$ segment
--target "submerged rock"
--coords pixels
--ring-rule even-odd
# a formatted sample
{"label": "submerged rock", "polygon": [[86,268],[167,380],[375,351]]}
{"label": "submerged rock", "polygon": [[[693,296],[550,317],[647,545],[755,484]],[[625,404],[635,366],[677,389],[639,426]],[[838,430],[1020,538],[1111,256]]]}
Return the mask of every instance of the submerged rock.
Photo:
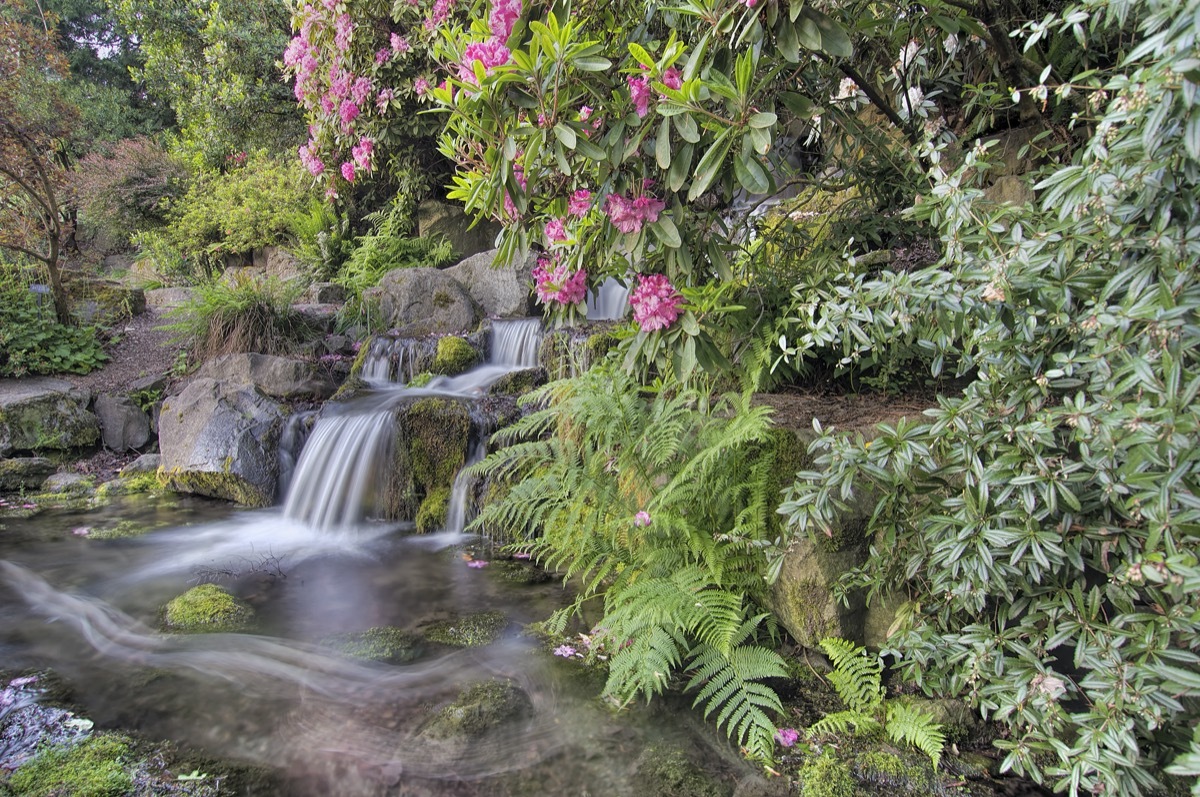
{"label": "submerged rock", "polygon": [[673,746],[655,746],[645,749],[637,761],[633,782],[635,797],[731,797],[733,790],[731,786],[716,779],[705,772],[680,748]]}
{"label": "submerged rock", "polygon": [[97,417],[87,410],[90,398],[88,392],[74,388],[69,382],[46,378],[0,380],[0,456],[5,456],[14,451],[62,450],[94,445],[101,436]]}
{"label": "submerged rock", "polygon": [[486,611],[433,622],[425,625],[420,629],[428,640],[457,647],[480,647],[490,644],[500,637],[508,623],[507,619],[501,611]]}
{"label": "submerged rock", "polygon": [[434,739],[468,739],[480,736],[490,730],[507,722],[527,717],[532,711],[532,704],[527,694],[508,680],[493,679],[471,685],[462,691],[454,702],[442,709],[424,729],[421,734]]}
{"label": "submerged rock", "polygon": [[279,405],[249,386],[228,384],[210,379],[196,379],[179,395],[166,399],[160,418],[161,475],[169,489],[231,500],[249,506],[269,506],[274,502],[278,478],[278,460],[277,451],[283,416]]}
{"label": "submerged rock", "polygon": [[164,607],[162,620],[165,630],[188,633],[228,632],[244,630],[252,624],[253,610],[227,590],[214,584],[202,584],[173,599]]}
{"label": "submerged rock", "polygon": [[347,657],[394,664],[406,663],[414,660],[420,656],[423,640],[421,636],[412,632],[389,626],[370,628],[364,631],[339,635],[322,640],[322,645],[333,648]]}

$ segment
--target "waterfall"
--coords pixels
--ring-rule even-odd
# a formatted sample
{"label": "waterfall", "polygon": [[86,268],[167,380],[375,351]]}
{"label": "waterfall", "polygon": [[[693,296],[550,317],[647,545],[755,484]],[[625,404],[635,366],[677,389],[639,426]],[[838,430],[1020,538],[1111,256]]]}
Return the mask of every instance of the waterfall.
{"label": "waterfall", "polygon": [[288,419],[281,433],[278,451],[279,478],[278,487],[280,494],[286,494],[303,447],[307,439],[310,428],[309,419],[316,413],[312,411],[294,412]]}
{"label": "waterfall", "polygon": [[495,365],[504,365],[513,368],[530,368],[538,366],[538,353],[543,336],[540,320],[535,318],[493,322],[491,349],[489,363]]}
{"label": "waterfall", "polygon": [[371,343],[361,371],[361,377],[369,383],[376,384],[398,383],[403,385],[411,381],[417,373],[428,368],[433,359],[436,344],[434,340],[397,339],[377,337]]}
{"label": "waterfall", "polygon": [[386,473],[393,435],[393,411],[376,410],[365,413],[352,413],[320,418],[303,450],[284,509],[285,517],[303,521],[317,528],[326,529],[349,526],[363,519],[369,504],[375,500]]}
{"label": "waterfall", "polygon": [[467,468],[481,461],[486,454],[486,448],[483,442],[479,442],[473,447],[470,455],[462,468],[456,476],[452,487],[444,530],[449,533],[461,534],[468,520],[468,511],[471,507],[471,490],[476,480],[467,474]]}
{"label": "waterfall", "polygon": [[630,288],[610,276],[594,290],[588,292],[586,317],[588,321],[617,320],[622,319],[627,311]]}

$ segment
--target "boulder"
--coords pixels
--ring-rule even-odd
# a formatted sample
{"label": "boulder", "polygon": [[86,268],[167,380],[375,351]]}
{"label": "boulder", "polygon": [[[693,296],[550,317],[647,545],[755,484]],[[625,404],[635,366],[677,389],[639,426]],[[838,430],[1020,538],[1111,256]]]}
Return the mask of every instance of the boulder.
{"label": "boulder", "polygon": [[43,493],[87,493],[91,491],[93,484],[92,479],[79,473],[69,472],[57,472],[45,479],[41,486]]}
{"label": "boulder", "polygon": [[97,417],[87,410],[90,399],[88,391],[75,389],[69,382],[48,378],[0,379],[0,456],[5,456],[14,451],[30,451],[52,449],[62,450],[94,445],[101,436]]}
{"label": "boulder", "polygon": [[34,490],[40,487],[47,477],[55,472],[55,465],[48,459],[41,457],[21,457],[23,458],[0,459],[0,493],[9,492],[18,492],[22,490]]}
{"label": "boulder", "polygon": [[292,308],[305,322],[314,331],[327,334],[333,332],[336,324],[337,316],[341,306],[337,304],[323,304],[301,303],[292,305]]}
{"label": "boulder", "polygon": [[530,315],[534,308],[533,301],[531,272],[537,259],[532,253],[526,259],[518,259],[506,266],[496,267],[495,261],[498,250],[491,249],[466,258],[456,265],[444,270],[465,287],[487,316],[503,318],[522,317]]}
{"label": "boulder", "polygon": [[85,324],[99,323],[110,324],[127,319],[145,312],[147,304],[145,292],[140,288],[130,287],[118,281],[112,280],[88,278],[73,278],[66,282],[66,289],[71,307],[71,313],[76,319]]}
{"label": "boulder", "polygon": [[421,731],[421,735],[435,739],[472,739],[508,722],[526,717],[532,713],[532,704],[527,694],[510,681],[498,679],[475,683],[464,689],[453,703],[443,708]]}
{"label": "boulder", "polygon": [[244,602],[222,587],[209,583],[197,586],[168,602],[163,609],[161,618],[163,627],[169,632],[200,633],[235,632],[247,629],[253,622],[253,610]]}
{"label": "boulder", "polygon": [[984,199],[997,204],[1008,204],[1021,205],[1033,202],[1037,196],[1027,180],[1021,177],[1012,175],[1000,176],[991,186],[984,189]]}
{"label": "boulder", "polygon": [[418,235],[423,238],[438,235],[444,236],[460,256],[467,257],[493,248],[501,227],[494,222],[488,221],[475,222],[466,215],[461,205],[434,200],[425,200],[419,204],[417,211]]}
{"label": "boulder", "polygon": [[162,461],[160,472],[169,489],[231,500],[249,506],[267,506],[274,502],[278,479],[277,450],[283,415],[279,405],[250,386],[224,383],[210,378],[195,379],[180,394],[164,401],[159,423],[159,442]]}
{"label": "boulder", "polygon": [[159,454],[150,453],[142,455],[124,467],[119,472],[119,476],[123,477],[127,477],[145,473],[153,473],[157,471],[161,464],[161,457]]}
{"label": "boulder", "polygon": [[238,353],[221,356],[203,363],[197,376],[235,384],[252,385],[265,395],[282,399],[310,398],[321,401],[332,395],[336,387],[313,362],[257,353]]}
{"label": "boulder", "polygon": [[834,589],[841,575],[865,562],[868,547],[864,544],[838,547],[825,540],[818,541],[804,535],[793,542],[786,553],[779,577],[773,586],[769,598],[770,607],[795,641],[806,648],[819,649],[819,640],[833,636],[859,642],[863,635],[863,603],[860,596],[853,596],[849,605],[845,605],[834,596]]}
{"label": "boulder", "polygon": [[302,296],[303,302],[313,304],[339,304],[344,302],[346,298],[344,287],[333,282],[318,282],[310,285]]}
{"label": "boulder", "polygon": [[382,323],[403,337],[418,337],[431,334],[466,333],[474,330],[481,318],[480,309],[470,293],[452,276],[443,270],[424,268],[402,268],[388,272],[376,286],[365,292],[366,301],[379,306]]}
{"label": "boulder", "polygon": [[300,278],[306,276],[306,268],[297,258],[288,251],[276,246],[267,246],[254,250],[252,261],[254,267],[261,270],[265,276],[284,281]]}
{"label": "boulder", "polygon": [[157,309],[167,309],[181,306],[191,301],[194,296],[194,290],[190,288],[177,287],[161,288],[145,291],[146,302],[149,307]]}
{"label": "boulder", "polygon": [[150,419],[147,413],[128,396],[118,396],[103,394],[95,398],[94,411],[99,418],[102,440],[105,447],[114,451],[124,451],[143,448],[151,439]]}

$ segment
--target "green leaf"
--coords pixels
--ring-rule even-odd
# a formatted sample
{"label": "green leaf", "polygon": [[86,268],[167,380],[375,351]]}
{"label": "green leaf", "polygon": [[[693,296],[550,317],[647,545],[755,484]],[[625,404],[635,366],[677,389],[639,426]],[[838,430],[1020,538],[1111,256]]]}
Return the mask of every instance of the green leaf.
{"label": "green leaf", "polygon": [[771,188],[766,170],[758,163],[751,150],[744,148],[739,157],[735,158],[734,164],[735,176],[739,183],[751,194],[765,194]]}
{"label": "green leaf", "polygon": [[628,48],[629,52],[638,63],[646,67],[653,67],[657,61],[637,42],[628,42]]}
{"label": "green leaf", "polygon": [[702,158],[697,167],[688,195],[688,201],[694,201],[708,189],[721,169],[732,144],[732,129],[726,129],[716,140]]}
{"label": "green leaf", "polygon": [[572,63],[577,69],[587,72],[598,72],[607,71],[612,68],[612,63],[609,59],[597,56],[586,56],[573,59]]}
{"label": "green leaf", "polygon": [[674,117],[674,124],[682,139],[690,144],[694,144],[700,142],[700,133],[697,125],[693,117],[689,114],[682,114]]}
{"label": "green leaf", "polygon": [[665,215],[661,215],[657,221],[649,225],[651,230],[663,245],[673,249],[679,248],[682,244],[680,233],[671,218]]}
{"label": "green leaf", "polygon": [[768,112],[760,112],[751,116],[748,121],[749,127],[758,129],[767,128],[777,123],[777,114]]}
{"label": "green leaf", "polygon": [[667,170],[671,164],[670,119],[664,117],[659,126],[655,144],[655,151],[656,161],[660,169]]}
{"label": "green leaf", "polygon": [[779,93],[778,97],[784,104],[791,113],[800,118],[810,118],[818,108],[810,99],[803,95],[796,92],[785,91]]}
{"label": "green leaf", "polygon": [[558,123],[552,128],[555,135],[562,144],[569,149],[574,149],[576,145],[577,137],[575,130],[568,126],[562,123]]}
{"label": "green leaf", "polygon": [[669,189],[673,192],[680,191],[689,176],[695,148],[692,144],[686,143],[676,151],[668,172],[667,181]]}
{"label": "green leaf", "polygon": [[853,49],[851,41],[848,35],[842,27],[830,17],[811,7],[806,6],[802,14],[812,20],[819,31],[821,43],[819,49],[828,55],[835,57],[848,58],[853,55]]}
{"label": "green leaf", "polygon": [[577,138],[575,145],[575,150],[589,159],[596,161],[603,161],[607,156],[606,152],[600,147],[593,143],[585,136]]}

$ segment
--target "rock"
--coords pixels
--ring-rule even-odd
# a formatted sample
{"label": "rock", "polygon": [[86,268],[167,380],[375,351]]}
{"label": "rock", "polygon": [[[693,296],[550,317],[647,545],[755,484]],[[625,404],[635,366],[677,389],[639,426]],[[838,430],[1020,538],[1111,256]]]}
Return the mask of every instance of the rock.
{"label": "rock", "polygon": [[435,374],[454,376],[462,373],[479,363],[482,355],[464,338],[452,335],[447,335],[438,339],[436,352],[430,371]]}
{"label": "rock", "polygon": [[896,620],[898,612],[906,599],[898,595],[890,595],[885,597],[876,596],[865,609],[863,625],[863,644],[868,648],[877,650],[885,646],[889,637],[889,632]]}
{"label": "rock", "polygon": [[44,493],[79,494],[90,492],[92,488],[92,479],[81,474],[70,472],[59,472],[47,477],[40,487]]}
{"label": "rock", "polygon": [[983,198],[997,204],[1010,204],[1021,205],[1034,202],[1036,195],[1026,179],[1018,176],[1007,175],[999,177],[991,186],[984,189]]}
{"label": "rock", "polygon": [[137,378],[128,384],[128,391],[131,395],[140,393],[147,394],[158,392],[159,393],[165,390],[168,382],[166,374],[160,374]]}
{"label": "rock", "polygon": [[418,658],[422,650],[422,638],[417,634],[390,626],[371,628],[361,632],[338,635],[322,640],[321,645],[331,647],[347,657],[393,664],[407,663]]}
{"label": "rock", "polygon": [[465,287],[487,316],[503,318],[522,317],[530,315],[534,310],[531,270],[536,263],[536,258],[532,253],[526,258],[498,268],[493,266],[498,250],[490,249],[466,258],[456,265],[444,270]]}
{"label": "rock", "polygon": [[171,288],[161,288],[145,291],[147,305],[152,308],[159,309],[165,309],[179,307],[191,301],[194,297],[194,290],[190,288],[175,287]]}
{"label": "rock", "polygon": [[788,779],[778,777],[768,779],[760,775],[754,775],[746,777],[739,781],[733,793],[733,797],[789,797],[790,792]]}
{"label": "rock", "polygon": [[254,250],[252,262],[254,267],[262,271],[265,276],[284,281],[305,277],[307,269],[296,257],[286,250],[276,246],[265,246],[259,249]]}
{"label": "rock", "polygon": [[429,641],[457,647],[481,647],[490,644],[500,637],[508,623],[507,618],[500,611],[486,611],[462,616],[455,616],[448,619],[426,623],[419,629]]}
{"label": "rock", "polygon": [[68,280],[65,286],[73,316],[84,324],[102,323],[110,324],[127,319],[145,312],[147,304],[145,292],[140,288],[130,287],[118,281],[87,278],[76,278]]}
{"label": "rock", "polygon": [[87,391],[75,389],[69,382],[47,378],[0,379],[0,456],[5,456],[14,451],[30,451],[50,449],[62,450],[94,445],[101,436],[97,417],[87,410],[90,398]]}
{"label": "rock", "polygon": [[302,296],[304,303],[317,304],[339,304],[345,302],[346,298],[344,287],[333,282],[318,282],[310,285]]}
{"label": "rock", "polygon": [[254,611],[228,591],[214,584],[201,584],[170,601],[163,609],[162,624],[166,630],[189,633],[229,632],[243,630],[251,625]]}
{"label": "rock", "polygon": [[856,642],[862,639],[862,598],[857,596],[848,607],[834,596],[834,587],[841,576],[864,562],[867,554],[867,545],[849,546],[840,550],[831,550],[831,546],[817,542],[805,535],[793,541],[786,554],[779,577],[770,592],[769,603],[782,624],[797,643],[811,649],[819,649],[820,639],[835,636]]}
{"label": "rock", "polygon": [[468,739],[477,737],[502,724],[528,716],[532,711],[532,704],[527,694],[508,680],[493,679],[471,685],[462,691],[454,702],[442,709],[422,731],[422,735],[436,739]]}
{"label": "rock", "polygon": [[252,385],[265,395],[283,399],[311,398],[317,400],[324,400],[333,394],[336,387],[313,362],[257,353],[240,353],[220,356],[203,364],[198,372],[198,376],[234,384]]}
{"label": "rock", "polygon": [[693,762],[682,748],[672,745],[646,747],[636,762],[633,780],[633,794],[637,797],[730,797],[733,791],[730,786],[714,778],[705,772],[699,762]]}
{"label": "rock", "polygon": [[41,457],[25,457],[21,458],[0,459],[0,493],[37,489],[55,470],[55,465],[48,459]]}
{"label": "rock", "polygon": [[268,506],[274,502],[278,479],[277,447],[282,424],[282,413],[279,405],[249,386],[227,384],[207,378],[193,380],[179,395],[167,399],[163,406],[159,423],[159,442],[162,459],[161,472],[166,485],[172,490],[226,499],[250,506]]}
{"label": "rock", "polygon": [[120,452],[139,449],[146,445],[151,438],[150,419],[148,414],[144,411],[127,396],[117,396],[102,394],[95,399],[94,410],[99,419],[102,440],[105,447],[111,450]]}
{"label": "rock", "polygon": [[515,370],[502,376],[491,385],[488,390],[488,395],[523,395],[548,382],[548,375],[545,369],[541,367]]}
{"label": "rock", "polygon": [[1038,126],[1023,126],[1009,129],[995,135],[982,139],[983,143],[996,140],[997,144],[989,149],[988,156],[993,163],[988,175],[999,177],[1025,174],[1036,168],[1035,158],[1038,148],[1033,143],[1035,138],[1045,130]]}
{"label": "rock", "polygon": [[425,200],[417,206],[417,227],[419,236],[425,238],[437,235],[444,236],[450,243],[453,250],[461,256],[467,257],[493,248],[501,227],[497,223],[490,221],[480,221],[476,223],[464,213],[461,205],[434,200]]}
{"label": "rock", "polygon": [[480,309],[468,291],[448,273],[436,269],[422,268],[394,269],[383,276],[378,285],[364,293],[365,300],[378,306],[383,325],[394,329],[400,337],[418,337],[431,334],[466,333],[473,331],[481,318]]}
{"label": "rock", "polygon": [[161,455],[154,453],[148,453],[140,456],[119,471],[120,477],[127,477],[145,473],[156,473],[161,464]]}
{"label": "rock", "polygon": [[292,305],[292,310],[296,312],[305,322],[310,327],[315,331],[323,333],[332,333],[336,325],[337,316],[341,306],[337,304],[320,304],[302,303]]}
{"label": "rock", "polygon": [[415,521],[417,532],[421,534],[432,533],[444,528],[448,514],[451,493],[449,488],[443,487],[437,487],[429,492],[422,501],[416,515]]}

